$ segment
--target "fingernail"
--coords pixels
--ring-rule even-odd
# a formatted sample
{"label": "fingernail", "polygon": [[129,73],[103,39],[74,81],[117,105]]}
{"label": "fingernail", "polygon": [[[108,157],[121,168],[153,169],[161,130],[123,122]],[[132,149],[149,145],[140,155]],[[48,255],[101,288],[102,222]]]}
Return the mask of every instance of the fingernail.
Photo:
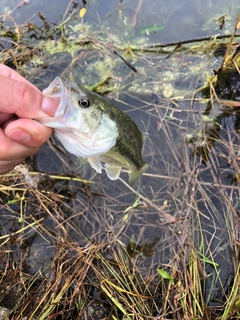
{"label": "fingernail", "polygon": [[42,103],[42,108],[43,112],[50,116],[54,116],[55,112],[56,112],[57,108],[58,105],[56,101],[52,99],[44,97]]}
{"label": "fingernail", "polygon": [[29,142],[31,139],[31,138],[30,134],[22,129],[18,128],[20,129],[15,129],[9,132],[7,135],[10,139],[15,141],[21,144],[25,144]]}

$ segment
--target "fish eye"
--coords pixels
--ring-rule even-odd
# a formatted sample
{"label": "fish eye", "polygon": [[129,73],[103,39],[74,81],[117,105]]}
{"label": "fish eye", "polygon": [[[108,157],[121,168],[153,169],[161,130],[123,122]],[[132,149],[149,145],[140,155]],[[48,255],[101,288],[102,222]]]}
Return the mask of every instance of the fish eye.
{"label": "fish eye", "polygon": [[90,105],[90,100],[89,99],[85,97],[85,98],[80,99],[78,102],[80,107],[84,108],[88,108]]}

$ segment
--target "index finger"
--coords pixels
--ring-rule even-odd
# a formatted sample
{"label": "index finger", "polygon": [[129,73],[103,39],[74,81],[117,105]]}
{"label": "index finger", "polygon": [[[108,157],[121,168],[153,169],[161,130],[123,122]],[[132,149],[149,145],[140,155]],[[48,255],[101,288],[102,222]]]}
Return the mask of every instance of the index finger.
{"label": "index finger", "polygon": [[1,64],[0,65],[0,81],[1,85],[0,98],[0,112],[8,114],[15,114],[19,117],[36,119],[46,117],[46,114],[52,116],[54,115],[57,108],[57,102],[52,99],[44,97],[42,93],[33,85],[13,70]]}
{"label": "index finger", "polygon": [[11,119],[13,116],[12,114],[8,114],[0,112],[0,126],[2,126],[2,124],[3,124],[7,121]]}
{"label": "index finger", "polygon": [[0,74],[9,78],[22,82],[30,84],[33,86],[32,84],[19,74],[17,72],[3,64],[0,63]]}

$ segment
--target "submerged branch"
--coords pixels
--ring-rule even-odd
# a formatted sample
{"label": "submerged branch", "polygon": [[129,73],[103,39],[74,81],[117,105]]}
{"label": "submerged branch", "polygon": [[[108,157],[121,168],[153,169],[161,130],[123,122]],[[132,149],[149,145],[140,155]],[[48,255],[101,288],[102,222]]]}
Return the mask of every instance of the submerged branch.
{"label": "submerged branch", "polygon": [[[170,47],[181,47],[181,45],[185,44],[189,44],[198,42],[209,41],[214,40],[227,39],[232,37],[232,34],[226,34],[224,35],[214,35],[203,37],[190,39],[173,42],[165,43],[161,43],[144,46],[140,48],[139,47],[131,46],[131,50],[134,51],[151,52],[155,52],[158,51],[154,49],[158,49]],[[240,37],[240,34],[235,34],[234,38],[235,37]]]}

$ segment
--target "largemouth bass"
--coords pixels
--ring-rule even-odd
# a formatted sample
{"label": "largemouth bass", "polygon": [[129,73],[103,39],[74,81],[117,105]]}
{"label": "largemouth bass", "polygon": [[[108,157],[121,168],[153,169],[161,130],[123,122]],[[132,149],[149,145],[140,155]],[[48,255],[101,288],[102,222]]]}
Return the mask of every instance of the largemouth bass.
{"label": "largemouth bass", "polygon": [[[148,164],[146,164],[142,157],[142,144],[144,137],[132,119],[109,102],[93,92],[89,91],[83,85],[65,81],[58,77],[43,91],[43,95],[59,100],[59,106],[53,118],[38,119],[39,122],[46,126],[54,128],[54,131],[57,138],[63,145],[67,151],[77,156],[87,158],[90,164],[98,173],[102,173],[102,169],[105,169],[108,177],[112,180],[118,179],[122,167],[129,169],[129,183],[132,184],[138,181],[140,177],[148,168]],[[105,162],[105,166],[101,165]]]}

